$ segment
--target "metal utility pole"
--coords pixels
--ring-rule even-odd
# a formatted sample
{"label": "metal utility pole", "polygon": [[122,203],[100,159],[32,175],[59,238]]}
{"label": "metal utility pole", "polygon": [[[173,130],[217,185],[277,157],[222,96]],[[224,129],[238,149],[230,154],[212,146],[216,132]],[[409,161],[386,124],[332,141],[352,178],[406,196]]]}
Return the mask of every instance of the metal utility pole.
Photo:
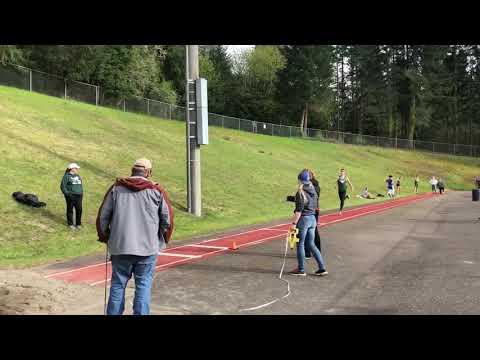
{"label": "metal utility pole", "polygon": [[198,45],[187,45],[186,48],[186,127],[186,142],[187,164],[187,194],[188,212],[197,216],[201,216],[201,179],[200,156],[200,146],[197,140],[197,108],[196,87],[195,80],[199,79],[199,68]]}

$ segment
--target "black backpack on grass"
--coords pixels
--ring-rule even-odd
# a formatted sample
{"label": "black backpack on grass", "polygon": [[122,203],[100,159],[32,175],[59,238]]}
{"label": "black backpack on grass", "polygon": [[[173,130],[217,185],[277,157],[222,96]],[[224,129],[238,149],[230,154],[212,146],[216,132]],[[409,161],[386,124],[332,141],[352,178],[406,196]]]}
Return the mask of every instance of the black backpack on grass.
{"label": "black backpack on grass", "polygon": [[41,207],[45,207],[47,203],[39,201],[38,197],[34,194],[25,194],[21,192],[15,192],[11,195],[16,201],[21,203],[27,205],[38,208]]}

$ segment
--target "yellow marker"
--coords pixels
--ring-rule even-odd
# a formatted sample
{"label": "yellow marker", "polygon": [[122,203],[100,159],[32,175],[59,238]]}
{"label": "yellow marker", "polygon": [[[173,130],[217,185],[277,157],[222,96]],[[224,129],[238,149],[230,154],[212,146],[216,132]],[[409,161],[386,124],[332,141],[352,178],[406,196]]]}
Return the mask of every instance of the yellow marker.
{"label": "yellow marker", "polygon": [[294,249],[295,244],[299,242],[298,233],[298,228],[294,228],[296,229],[290,229],[287,236],[288,241],[291,249]]}

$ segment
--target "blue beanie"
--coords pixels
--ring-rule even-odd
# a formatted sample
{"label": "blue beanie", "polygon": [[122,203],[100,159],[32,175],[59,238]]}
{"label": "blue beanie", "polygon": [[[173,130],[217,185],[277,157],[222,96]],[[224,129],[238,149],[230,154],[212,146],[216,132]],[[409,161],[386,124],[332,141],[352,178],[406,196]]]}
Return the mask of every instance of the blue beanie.
{"label": "blue beanie", "polygon": [[302,183],[306,183],[310,182],[310,176],[308,172],[309,171],[302,171],[298,176],[298,180],[302,182]]}

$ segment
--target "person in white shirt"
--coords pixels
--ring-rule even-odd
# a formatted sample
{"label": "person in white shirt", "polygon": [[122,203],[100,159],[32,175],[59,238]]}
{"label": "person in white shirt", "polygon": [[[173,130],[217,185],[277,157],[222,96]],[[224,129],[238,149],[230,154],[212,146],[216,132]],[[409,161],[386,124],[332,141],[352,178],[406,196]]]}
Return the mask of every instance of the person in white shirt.
{"label": "person in white shirt", "polygon": [[436,176],[432,176],[431,180],[428,182],[431,184],[432,188],[432,193],[437,193],[437,188],[438,180],[434,177]]}
{"label": "person in white shirt", "polygon": [[357,195],[358,198],[371,199],[375,199],[375,195],[374,197],[368,190],[368,187],[365,187],[361,194]]}

